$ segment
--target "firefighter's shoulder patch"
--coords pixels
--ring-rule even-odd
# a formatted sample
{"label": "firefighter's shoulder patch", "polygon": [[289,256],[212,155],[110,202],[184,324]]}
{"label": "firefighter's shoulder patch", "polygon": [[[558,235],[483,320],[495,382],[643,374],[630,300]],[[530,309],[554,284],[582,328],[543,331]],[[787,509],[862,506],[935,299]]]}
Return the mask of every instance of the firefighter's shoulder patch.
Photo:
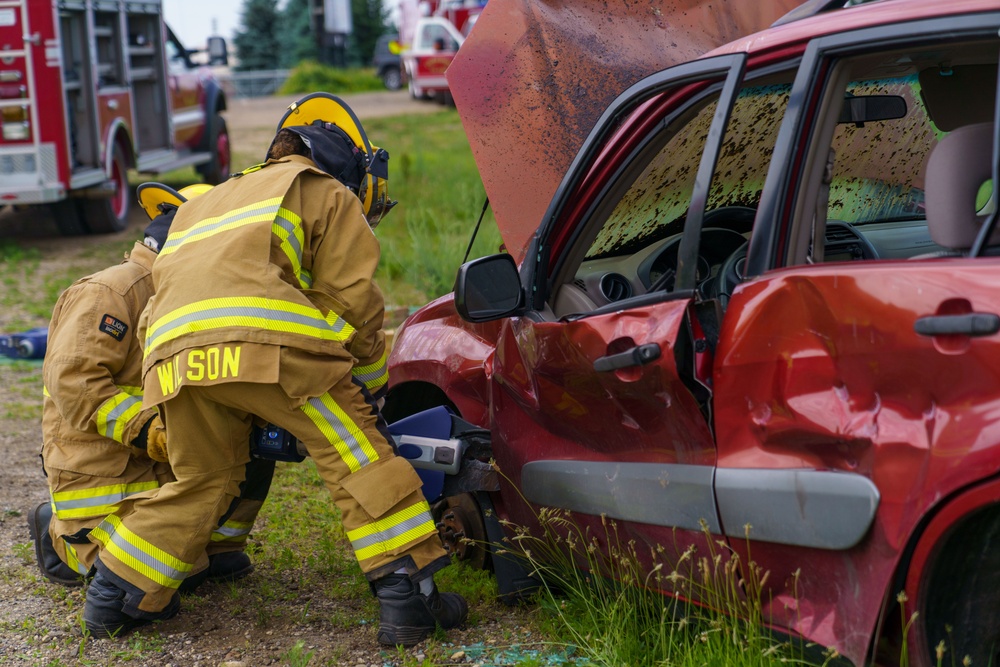
{"label": "firefighter's shoulder patch", "polygon": [[126,323],[109,314],[104,314],[101,319],[99,326],[99,330],[110,335],[118,341],[122,341],[129,328]]}

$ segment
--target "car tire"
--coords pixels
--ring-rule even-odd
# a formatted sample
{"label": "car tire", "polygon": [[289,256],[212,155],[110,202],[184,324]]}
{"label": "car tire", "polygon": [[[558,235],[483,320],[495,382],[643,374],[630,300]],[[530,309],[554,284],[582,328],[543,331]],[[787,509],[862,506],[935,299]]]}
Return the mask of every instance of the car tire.
{"label": "car tire", "polygon": [[995,547],[1000,540],[1000,510],[996,506],[980,511],[965,521],[949,535],[932,564],[927,581],[927,590],[918,609],[918,631],[911,635],[919,644],[912,647],[912,664],[929,667],[940,663],[934,654],[938,642],[943,641],[955,664],[960,664],[965,655],[971,657],[974,665],[997,664],[1000,659],[1000,603],[995,592],[1000,585],[1000,551]]}
{"label": "car tire", "polygon": [[423,99],[424,95],[422,88],[416,86],[411,78],[408,84],[408,88],[411,98],[417,100]]}
{"label": "car tire", "polygon": [[83,219],[82,223],[91,233],[100,234],[121,232],[127,228],[131,197],[131,191],[127,179],[128,163],[123,149],[119,144],[113,149],[109,183],[113,190],[111,196],[95,199],[77,199]]}
{"label": "car tire", "polygon": [[386,88],[389,90],[395,91],[400,89],[402,85],[402,78],[401,73],[398,67],[387,67],[382,74],[382,80]]}
{"label": "car tire", "polygon": [[224,118],[217,113],[211,124],[208,148],[212,153],[212,159],[207,163],[197,168],[205,183],[215,185],[223,182],[229,178],[231,166],[231,145],[228,127]]}

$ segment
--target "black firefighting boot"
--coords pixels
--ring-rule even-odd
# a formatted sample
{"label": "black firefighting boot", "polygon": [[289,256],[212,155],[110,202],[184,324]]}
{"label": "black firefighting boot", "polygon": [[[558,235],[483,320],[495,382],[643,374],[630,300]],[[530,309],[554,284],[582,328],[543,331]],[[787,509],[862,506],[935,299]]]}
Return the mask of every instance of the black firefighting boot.
{"label": "black firefighting boot", "polygon": [[47,502],[39,505],[30,513],[27,520],[30,536],[34,544],[36,559],[42,573],[49,581],[66,586],[78,587],[83,585],[83,577],[63,562],[55,550],[49,532],[49,527],[52,516],[51,504]]}
{"label": "black firefighting boot", "polygon": [[242,550],[209,555],[209,567],[197,573],[188,576],[181,584],[178,590],[181,594],[191,593],[207,580],[225,583],[234,582],[245,577],[254,571],[254,567],[248,555]]}
{"label": "black firefighting boot", "polygon": [[467,603],[460,595],[453,593],[439,593],[435,585],[429,595],[422,594],[416,584],[406,574],[391,574],[373,582],[380,605],[380,625],[377,637],[380,644],[387,645],[413,646],[428,636],[440,625],[444,630],[456,627],[465,621],[468,611]]}
{"label": "black firefighting boot", "polygon": [[107,569],[99,560],[95,563],[96,573],[87,591],[83,617],[85,625],[91,636],[98,638],[119,637],[134,629],[157,620],[165,620],[173,617],[178,613],[180,606],[180,596],[176,592],[165,609],[155,612],[141,611],[138,606],[144,596],[144,592]]}
{"label": "black firefighting boot", "polygon": [[208,578],[213,581],[224,582],[232,582],[245,577],[254,571],[254,567],[248,555],[243,551],[230,551],[209,556]]}

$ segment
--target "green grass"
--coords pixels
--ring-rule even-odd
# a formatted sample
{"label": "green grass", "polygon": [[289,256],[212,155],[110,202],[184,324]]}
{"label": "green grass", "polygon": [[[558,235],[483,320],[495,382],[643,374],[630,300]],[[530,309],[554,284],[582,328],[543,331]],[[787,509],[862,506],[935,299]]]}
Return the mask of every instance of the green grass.
{"label": "green grass", "polygon": [[304,61],[295,67],[278,92],[283,95],[305,93],[323,90],[339,94],[385,90],[384,85],[374,68],[338,68],[311,61]]}
{"label": "green grass", "polygon": [[542,530],[531,533],[515,526],[515,549],[543,583],[538,600],[545,613],[544,631],[558,642],[571,649],[588,665],[629,665],[635,667],[722,665],[741,667],[777,667],[784,664],[815,665],[828,663],[834,655],[828,651],[826,661],[813,661],[802,644],[778,640],[764,630],[762,597],[767,575],[754,561],[742,563],[738,555],[706,531],[708,553],[689,548],[671,563],[662,547],[641,548],[634,540],[623,540],[614,521],[604,521],[605,534],[596,535],[578,525],[568,511],[543,508],[536,517]]}
{"label": "green grass", "polygon": [[[370,120],[365,123],[366,131],[373,142],[386,148],[390,154],[389,195],[400,202],[377,228],[376,233],[382,244],[382,259],[377,277],[384,289],[395,297],[393,302],[402,305],[420,304],[452,290],[456,273],[462,260],[485,201],[485,192],[456,110],[446,110],[435,114]],[[471,254],[476,257],[497,252],[501,242],[492,211],[488,211]]]}

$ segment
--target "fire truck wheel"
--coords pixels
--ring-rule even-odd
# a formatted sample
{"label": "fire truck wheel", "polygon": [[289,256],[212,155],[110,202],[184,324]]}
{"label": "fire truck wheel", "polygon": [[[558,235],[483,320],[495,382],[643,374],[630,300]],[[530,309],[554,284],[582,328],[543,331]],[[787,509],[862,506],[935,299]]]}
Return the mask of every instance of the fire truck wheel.
{"label": "fire truck wheel", "polygon": [[131,193],[127,179],[127,172],[128,164],[123,150],[120,146],[116,146],[112,155],[111,176],[109,183],[113,190],[113,194],[109,197],[94,199],[82,199],[80,203],[85,225],[93,233],[113,233],[123,231],[127,226],[131,197]]}
{"label": "fire truck wheel", "polygon": [[211,133],[210,140],[208,145],[213,154],[213,160],[197,168],[205,183],[216,185],[228,179],[230,175],[231,161],[231,148],[227,124],[224,118],[220,115],[216,114],[211,126]]}
{"label": "fire truck wheel", "polygon": [[63,200],[49,204],[48,206],[59,233],[64,236],[79,236],[87,234],[89,231],[83,222],[82,215],[78,201],[72,198],[68,198]]}

